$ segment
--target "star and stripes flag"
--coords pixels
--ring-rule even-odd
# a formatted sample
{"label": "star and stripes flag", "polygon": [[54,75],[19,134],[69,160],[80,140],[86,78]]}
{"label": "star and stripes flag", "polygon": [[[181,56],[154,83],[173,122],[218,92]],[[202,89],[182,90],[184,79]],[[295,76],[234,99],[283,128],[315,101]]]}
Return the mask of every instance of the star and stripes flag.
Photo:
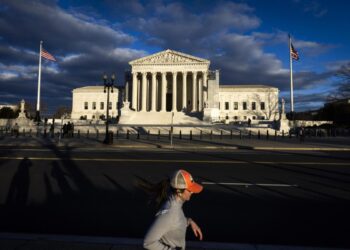
{"label": "star and stripes flag", "polygon": [[299,60],[299,55],[297,51],[294,47],[292,43],[291,42],[290,51],[290,52],[292,59],[297,60]]}
{"label": "star and stripes flag", "polygon": [[52,61],[56,61],[55,57],[48,52],[43,48],[42,47],[41,53],[41,57],[45,58],[46,59]]}

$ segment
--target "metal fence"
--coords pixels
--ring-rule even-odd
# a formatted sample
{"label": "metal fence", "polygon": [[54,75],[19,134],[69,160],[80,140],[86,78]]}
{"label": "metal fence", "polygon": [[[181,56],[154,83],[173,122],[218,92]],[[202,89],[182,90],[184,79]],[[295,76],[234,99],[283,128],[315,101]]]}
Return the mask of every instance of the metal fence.
{"label": "metal fence", "polygon": [[[250,130],[212,128],[208,127],[202,129],[198,128],[189,129],[189,128],[182,129],[181,127],[176,127],[176,129],[169,127],[162,127],[157,129],[153,128],[147,129],[147,127],[126,127],[116,126],[111,128],[109,137],[111,136],[115,139],[127,139],[160,140],[169,140],[173,139],[184,140],[216,140],[241,139],[259,139],[272,140],[288,138],[297,138],[301,139],[315,137],[325,137],[350,136],[350,129],[340,128],[327,129],[315,128],[307,128],[302,131],[304,132],[296,131],[279,131],[268,129],[264,129],[258,130],[254,133]],[[46,127],[41,127],[34,130],[32,129],[22,129],[16,130],[5,127],[0,127],[0,136],[26,137],[30,137],[63,138],[90,138],[101,139],[105,137],[105,127],[95,128],[91,128],[76,126],[73,130],[63,132],[61,128],[57,128],[53,130]]]}

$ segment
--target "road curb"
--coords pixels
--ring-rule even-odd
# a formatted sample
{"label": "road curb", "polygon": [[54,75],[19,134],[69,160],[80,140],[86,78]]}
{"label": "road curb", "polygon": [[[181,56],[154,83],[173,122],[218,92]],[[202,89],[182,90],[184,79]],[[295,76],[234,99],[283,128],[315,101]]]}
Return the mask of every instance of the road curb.
{"label": "road curb", "polygon": [[[72,243],[95,244],[109,244],[115,246],[122,246],[124,250],[128,247],[142,247],[143,239],[139,238],[111,237],[84,236],[74,235],[57,235],[41,234],[9,233],[0,233],[0,239],[7,240],[45,241],[65,242]],[[187,241],[186,244],[187,248],[203,249],[204,250],[208,249],[223,250],[229,249],[250,250],[257,250],[261,249],[268,250],[278,250],[282,249],[295,250],[330,250],[336,248],[312,247],[296,246],[259,244],[239,243],[213,242],[197,241]],[[335,249],[342,250],[346,248],[337,248]]]}

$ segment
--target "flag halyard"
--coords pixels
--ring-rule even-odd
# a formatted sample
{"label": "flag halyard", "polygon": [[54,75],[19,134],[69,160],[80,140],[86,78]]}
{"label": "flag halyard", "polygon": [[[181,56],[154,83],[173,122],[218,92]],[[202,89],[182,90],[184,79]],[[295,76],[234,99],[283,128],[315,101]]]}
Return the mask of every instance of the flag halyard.
{"label": "flag halyard", "polygon": [[41,53],[41,57],[42,57],[46,59],[51,61],[55,61],[56,63],[56,61],[55,57],[48,52],[43,48],[42,47]]}

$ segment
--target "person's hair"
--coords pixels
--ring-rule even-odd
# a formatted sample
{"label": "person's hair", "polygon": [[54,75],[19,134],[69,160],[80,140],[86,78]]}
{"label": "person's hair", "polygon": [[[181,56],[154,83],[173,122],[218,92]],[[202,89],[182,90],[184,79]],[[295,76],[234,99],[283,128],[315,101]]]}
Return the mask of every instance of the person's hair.
{"label": "person's hair", "polygon": [[149,197],[149,203],[153,203],[156,207],[158,209],[168,197],[169,195],[179,193],[181,193],[185,190],[181,189],[175,189],[171,187],[169,178],[164,179],[157,183],[152,183],[140,177],[137,177],[136,185],[146,193]]}

